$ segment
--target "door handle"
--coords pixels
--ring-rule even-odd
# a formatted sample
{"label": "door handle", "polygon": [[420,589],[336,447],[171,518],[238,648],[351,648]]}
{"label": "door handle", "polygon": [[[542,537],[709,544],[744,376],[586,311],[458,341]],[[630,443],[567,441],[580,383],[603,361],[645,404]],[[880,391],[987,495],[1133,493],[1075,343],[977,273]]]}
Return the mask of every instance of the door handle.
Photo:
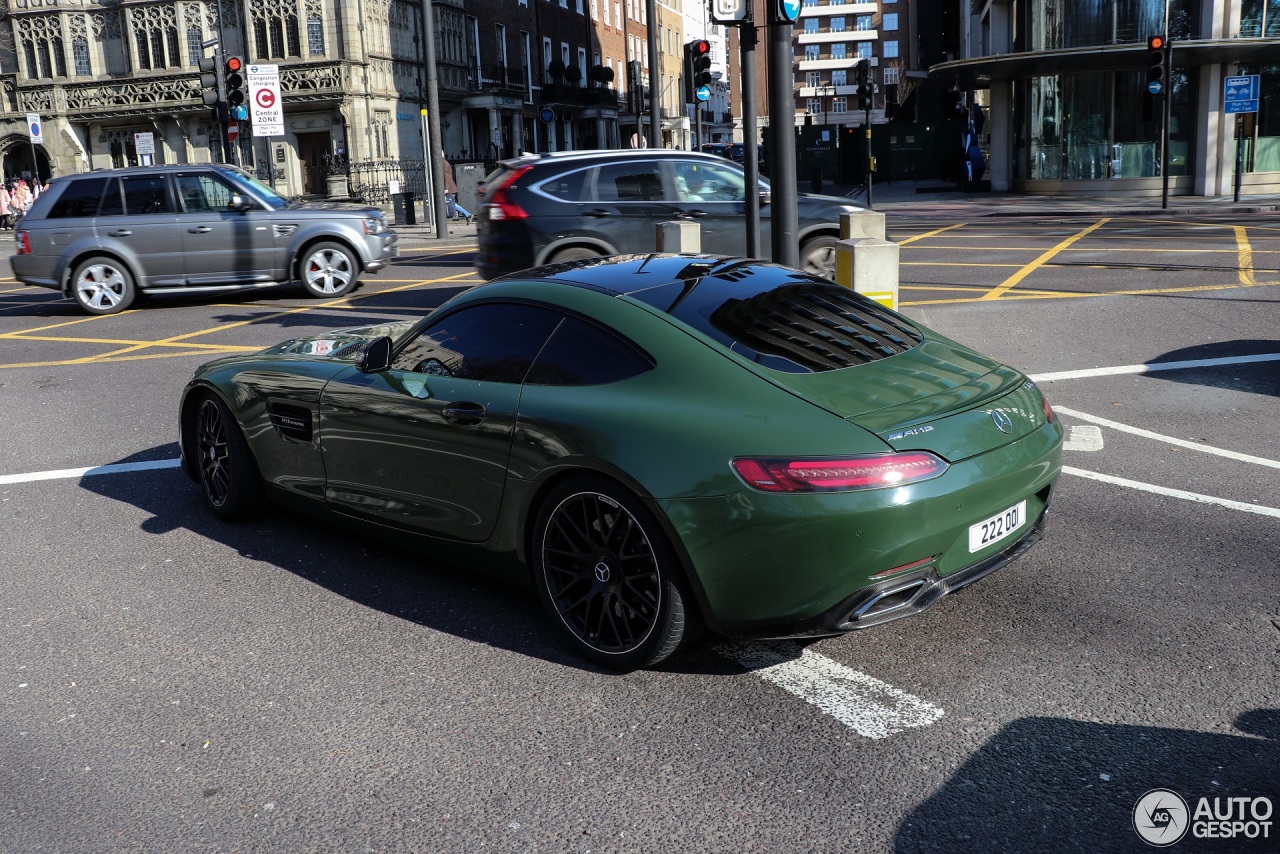
{"label": "door handle", "polygon": [[209,233],[212,229],[207,226],[197,226],[199,227],[189,228],[187,233],[198,234]]}
{"label": "door handle", "polygon": [[478,404],[469,402],[459,402],[446,405],[442,411],[446,421],[466,426],[471,426],[481,423],[484,419],[486,413],[484,407]]}
{"label": "door handle", "polygon": [[691,209],[678,212],[680,215],[692,218],[700,218],[706,216],[708,212],[700,209]]}
{"label": "door handle", "polygon": [[108,233],[109,236],[116,237],[124,237],[132,235],[132,231],[127,229],[120,229]]}
{"label": "door handle", "polygon": [[607,217],[612,215],[612,212],[606,209],[597,208],[585,212],[585,215],[591,217]]}

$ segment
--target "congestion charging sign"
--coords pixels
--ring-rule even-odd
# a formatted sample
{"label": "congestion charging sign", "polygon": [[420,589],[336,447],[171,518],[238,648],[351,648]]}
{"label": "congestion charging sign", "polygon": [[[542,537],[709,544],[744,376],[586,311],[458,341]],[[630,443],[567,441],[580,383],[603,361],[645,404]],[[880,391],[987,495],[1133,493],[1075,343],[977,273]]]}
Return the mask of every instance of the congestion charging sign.
{"label": "congestion charging sign", "polygon": [[246,81],[249,92],[249,110],[252,123],[253,137],[285,136],[280,89],[279,65],[247,65]]}

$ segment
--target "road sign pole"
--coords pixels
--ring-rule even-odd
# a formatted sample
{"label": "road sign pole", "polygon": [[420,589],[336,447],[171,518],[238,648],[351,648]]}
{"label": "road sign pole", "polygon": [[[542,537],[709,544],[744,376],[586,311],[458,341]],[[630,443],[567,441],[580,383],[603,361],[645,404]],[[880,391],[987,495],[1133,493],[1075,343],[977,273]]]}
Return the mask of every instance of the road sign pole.
{"label": "road sign pole", "polygon": [[1172,77],[1173,68],[1172,55],[1172,40],[1166,38],[1164,47],[1166,75],[1165,88],[1162,97],[1161,160],[1162,186],[1162,210],[1168,208],[1170,147],[1169,138],[1172,96],[1173,92]]}
{"label": "road sign pole", "polygon": [[1241,196],[1243,165],[1243,156],[1244,150],[1242,142],[1244,122],[1244,114],[1236,114],[1235,140],[1236,148],[1233,202],[1239,203]]}

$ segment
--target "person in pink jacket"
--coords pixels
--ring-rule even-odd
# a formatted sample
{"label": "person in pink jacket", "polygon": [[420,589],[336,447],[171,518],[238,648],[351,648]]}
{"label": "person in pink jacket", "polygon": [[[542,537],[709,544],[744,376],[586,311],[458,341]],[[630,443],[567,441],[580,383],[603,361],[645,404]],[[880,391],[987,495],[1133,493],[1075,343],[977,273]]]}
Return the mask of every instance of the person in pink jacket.
{"label": "person in pink jacket", "polygon": [[11,226],[12,211],[11,202],[11,196],[7,185],[0,185],[0,229],[6,230],[10,230]]}

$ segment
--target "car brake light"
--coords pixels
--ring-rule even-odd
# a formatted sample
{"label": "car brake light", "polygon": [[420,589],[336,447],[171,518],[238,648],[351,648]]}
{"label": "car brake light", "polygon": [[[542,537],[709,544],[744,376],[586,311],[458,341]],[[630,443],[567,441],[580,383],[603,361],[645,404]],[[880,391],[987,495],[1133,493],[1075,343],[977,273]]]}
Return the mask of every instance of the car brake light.
{"label": "car brake light", "polygon": [[1046,423],[1052,423],[1056,420],[1056,415],[1053,410],[1046,397],[1042,393],[1041,400],[1043,413],[1046,419]]}
{"label": "car brake light", "polygon": [[528,219],[528,214],[523,208],[511,201],[506,191],[512,188],[519,179],[533,168],[530,164],[512,171],[501,184],[494,188],[491,200],[486,205],[488,219],[492,221],[511,219]]}
{"label": "car brake light", "polygon": [[733,469],[748,485],[761,491],[795,493],[845,491],[893,487],[930,479],[941,475],[949,466],[943,459],[926,452],[914,451],[902,453],[830,458],[737,458],[732,461]]}
{"label": "car brake light", "polygon": [[20,255],[24,255],[31,254],[31,251],[28,232],[24,230],[16,233],[15,238],[16,245],[15,254]]}

